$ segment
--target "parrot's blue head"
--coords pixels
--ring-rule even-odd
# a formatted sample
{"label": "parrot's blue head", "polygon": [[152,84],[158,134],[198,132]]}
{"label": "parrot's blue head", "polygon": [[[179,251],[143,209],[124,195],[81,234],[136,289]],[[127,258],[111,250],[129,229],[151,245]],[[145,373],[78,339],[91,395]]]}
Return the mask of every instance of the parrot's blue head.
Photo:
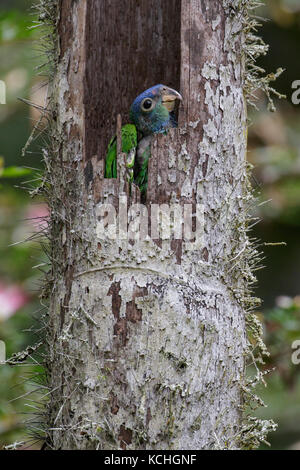
{"label": "parrot's blue head", "polygon": [[177,124],[174,113],[175,103],[176,100],[182,100],[181,95],[176,91],[166,86],[159,84],[148,89],[138,96],[134,101],[130,109],[130,119],[140,133],[144,136],[153,134],[166,132],[170,127],[177,127]]}

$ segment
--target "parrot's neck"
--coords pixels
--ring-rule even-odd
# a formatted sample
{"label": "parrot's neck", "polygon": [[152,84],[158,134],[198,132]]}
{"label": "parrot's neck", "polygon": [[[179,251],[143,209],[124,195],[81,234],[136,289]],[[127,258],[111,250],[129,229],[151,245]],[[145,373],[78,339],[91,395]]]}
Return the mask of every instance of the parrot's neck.
{"label": "parrot's neck", "polygon": [[149,126],[147,125],[142,126],[138,130],[140,134],[144,137],[149,136],[154,134],[165,133],[171,128],[177,127],[177,123],[176,118],[174,113],[170,113],[168,119],[162,122],[159,118],[156,122],[154,120]]}

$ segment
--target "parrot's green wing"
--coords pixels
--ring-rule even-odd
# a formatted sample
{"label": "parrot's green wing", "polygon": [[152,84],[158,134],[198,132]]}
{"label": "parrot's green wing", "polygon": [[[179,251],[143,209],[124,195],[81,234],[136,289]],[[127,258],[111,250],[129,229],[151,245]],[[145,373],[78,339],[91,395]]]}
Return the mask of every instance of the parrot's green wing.
{"label": "parrot's green wing", "polygon": [[[127,124],[122,127],[121,133],[122,139],[122,152],[127,154],[127,162],[126,166],[129,171],[129,180],[132,181],[133,177],[133,169],[135,158],[135,150],[137,146],[137,131],[135,125],[131,124]],[[105,172],[105,178],[117,178],[117,139],[115,135],[109,143],[106,157]]]}
{"label": "parrot's green wing", "polygon": [[151,145],[149,145],[145,150],[142,155],[142,160],[143,162],[141,166],[140,170],[135,179],[135,184],[138,185],[142,194],[145,194],[147,189],[148,177],[148,162],[151,155]]}

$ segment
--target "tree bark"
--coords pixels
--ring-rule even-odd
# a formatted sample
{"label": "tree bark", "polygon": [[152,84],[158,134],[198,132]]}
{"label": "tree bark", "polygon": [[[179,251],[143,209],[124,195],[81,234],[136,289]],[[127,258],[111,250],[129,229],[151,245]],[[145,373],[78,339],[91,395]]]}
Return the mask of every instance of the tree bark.
{"label": "tree bark", "polygon": [[[232,0],[139,0],[129,0],[120,8],[117,0],[85,1],[61,0],[59,7],[59,25],[60,52],[52,94],[56,119],[52,137],[53,158],[49,161],[52,257],[52,273],[48,333],[48,367],[51,392],[49,405],[47,445],[53,449],[186,449],[237,448],[241,446],[242,411],[245,374],[246,335],[244,301],[247,290],[244,257],[249,242],[245,233],[247,196],[246,157],[246,106],[243,94],[244,78],[243,36],[241,15],[232,10],[239,2]],[[150,161],[147,206],[149,214],[154,204],[190,205],[197,214],[201,237],[196,244],[183,239],[111,240],[99,237],[99,214],[103,203],[112,203],[118,213],[126,195],[128,204],[139,203],[139,191],[134,189],[130,193],[119,163],[120,177],[115,180],[103,180],[104,151],[114,130],[116,116],[120,112],[125,123],[130,102],[139,92],[156,83],[166,84],[180,90],[184,98],[184,106],[179,112],[179,129],[154,139]]]}

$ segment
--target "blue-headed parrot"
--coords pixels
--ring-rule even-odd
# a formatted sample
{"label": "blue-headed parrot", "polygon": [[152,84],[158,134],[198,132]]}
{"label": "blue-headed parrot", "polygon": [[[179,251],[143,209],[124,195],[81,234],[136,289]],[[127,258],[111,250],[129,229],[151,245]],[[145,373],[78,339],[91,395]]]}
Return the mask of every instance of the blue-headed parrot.
{"label": "blue-headed parrot", "polygon": [[[145,193],[147,188],[147,179],[148,162],[151,151],[151,142],[153,134],[163,133],[167,133],[169,129],[177,126],[174,110],[176,100],[182,100],[181,95],[176,91],[164,85],[160,84],[148,89],[139,95],[132,104],[130,110],[130,118],[131,124],[127,124],[122,127],[122,152],[127,153],[127,166],[129,173],[129,181],[132,181],[134,176],[134,182],[139,186],[142,193]],[[117,166],[116,161],[117,153],[116,136],[109,143],[106,157],[105,178],[115,178],[117,175]]]}

